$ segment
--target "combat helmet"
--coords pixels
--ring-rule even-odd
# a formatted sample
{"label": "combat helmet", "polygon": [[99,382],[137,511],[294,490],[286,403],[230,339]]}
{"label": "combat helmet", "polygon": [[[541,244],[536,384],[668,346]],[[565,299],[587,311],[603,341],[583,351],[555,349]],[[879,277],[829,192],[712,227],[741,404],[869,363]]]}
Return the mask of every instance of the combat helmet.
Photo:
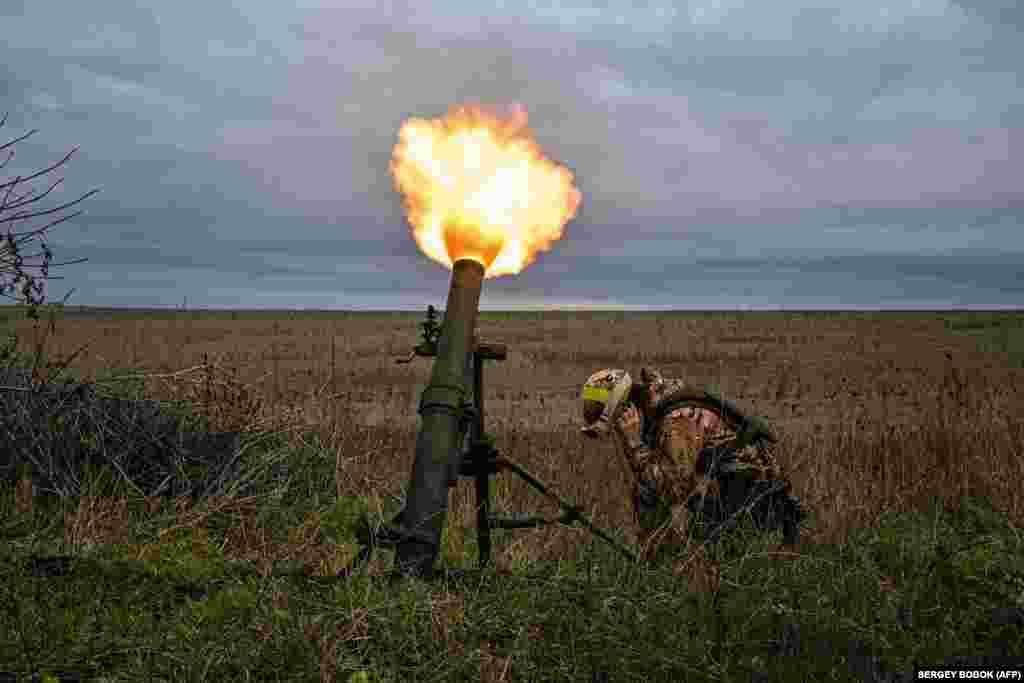
{"label": "combat helmet", "polygon": [[583,385],[581,396],[583,404],[583,422],[582,433],[590,437],[599,437],[608,434],[611,420],[622,403],[628,396],[632,383],[631,376],[623,369],[604,369],[592,374]]}

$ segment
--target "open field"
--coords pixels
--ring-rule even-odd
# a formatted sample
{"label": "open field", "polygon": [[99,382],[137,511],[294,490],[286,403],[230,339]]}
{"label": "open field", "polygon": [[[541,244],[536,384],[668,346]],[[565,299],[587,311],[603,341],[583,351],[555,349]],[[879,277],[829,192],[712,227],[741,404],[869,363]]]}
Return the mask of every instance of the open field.
{"label": "open field", "polygon": [[[762,313],[649,314],[552,312],[548,313],[482,313],[478,327],[480,337],[508,344],[509,359],[488,365],[485,377],[489,427],[506,453],[577,489],[583,466],[596,479],[621,478],[610,445],[599,462],[584,461],[584,442],[578,438],[579,386],[590,373],[602,367],[624,367],[636,373],[644,364],[659,367],[666,376],[685,377],[697,385],[716,384],[726,397],[767,418],[794,443],[788,454],[808,478],[799,484],[805,496],[836,497],[836,482],[850,465],[826,457],[845,439],[865,452],[879,448],[880,442],[929,425],[941,411],[987,411],[985,421],[1024,417],[1020,368],[1011,368],[1015,350],[989,351],[971,331],[1021,328],[1021,314],[833,313],[782,314]],[[429,360],[395,364],[417,341],[419,314],[295,314],[267,319],[266,314],[191,312],[152,318],[72,318],[57,326],[49,347],[60,357],[89,342],[89,348],[71,368],[88,381],[112,370],[132,368],[142,373],[168,373],[210,362],[256,388],[272,408],[288,409],[312,429],[323,428],[327,413],[344,413],[361,429],[379,431],[375,466],[394,474],[391,490],[397,493],[408,473],[419,395],[431,370]],[[1015,522],[1024,519],[1024,503],[1009,481],[991,481],[985,487],[1006,487],[1002,494],[987,489],[975,491],[1002,503]],[[841,508],[821,532],[832,540],[863,520],[860,513]],[[626,480],[621,491],[602,486],[606,515],[621,507]],[[177,398],[172,388],[154,380],[145,388],[151,398]],[[982,470],[946,494],[959,498],[986,476]],[[983,427],[974,420],[958,427],[966,433]],[[861,490],[842,491],[853,500],[866,500]],[[887,497],[896,496],[901,483],[890,481]],[[20,323],[24,339],[33,338],[28,323]]]}
{"label": "open field", "polygon": [[[330,574],[347,556],[343,533],[327,522],[342,499],[359,497],[372,509],[395,508],[409,476],[417,425],[416,406],[430,370],[429,359],[395,365],[417,341],[420,313],[245,313],[186,311],[128,316],[123,312],[77,312],[71,306],[47,335],[47,356],[57,359],[89,344],[70,368],[85,381],[135,373],[144,395],[161,400],[186,400],[217,429],[242,430],[264,418],[292,428],[280,448],[294,465],[292,480],[276,506],[231,505],[203,520],[182,524],[182,510],[140,512],[117,543],[76,536],[70,523],[34,522],[34,545],[118,562],[150,562],[160,525],[174,526],[182,553],[250,563],[241,573],[200,571],[205,591],[219,595],[168,608],[178,631],[171,644],[157,643],[160,615],[125,614],[97,618],[146,622],[117,680],[145,671],[164,680],[202,680],[202,661],[210,679],[221,679],[348,680],[349,672],[366,670],[383,680],[681,680],[683,676],[749,681],[756,672],[846,680],[847,668],[866,658],[890,670],[943,655],[1024,654],[1020,626],[979,626],[996,609],[1024,609],[1024,498],[1020,494],[1024,471],[1024,313],[635,313],[597,312],[480,313],[479,337],[508,344],[509,358],[484,370],[488,425],[500,449],[565,497],[581,502],[597,524],[633,541],[629,480],[610,443],[595,447],[579,435],[579,387],[589,374],[603,367],[658,367],[665,375],[717,386],[725,397],[768,420],[782,434],[781,462],[791,470],[795,490],[812,512],[799,558],[786,562],[764,560],[773,540],[756,540],[752,556],[724,565],[721,584],[708,594],[667,569],[623,574],[622,562],[578,530],[564,527],[498,536],[497,568],[514,573],[506,584],[490,574],[493,595],[470,588],[412,588],[395,598],[371,582],[327,588],[275,577],[274,569],[297,568],[303,577]],[[444,554],[447,565],[469,566],[475,556],[471,482],[454,489]],[[496,484],[497,511],[555,512],[526,487],[503,476]],[[1,627],[0,660],[31,650],[52,669],[62,662]],[[80,625],[59,627],[81,665],[90,647]],[[859,656],[805,650],[821,639],[862,650]],[[17,320],[20,349],[28,350],[44,328]],[[19,588],[58,609],[61,590],[44,595],[30,578]],[[46,619],[47,611],[26,604],[20,623]],[[288,647],[297,648],[287,671],[270,663]],[[234,643],[213,634],[230,622]],[[547,573],[543,588],[522,572]],[[251,667],[235,659],[244,651],[255,653]],[[11,490],[1,504],[13,509],[17,496]]]}

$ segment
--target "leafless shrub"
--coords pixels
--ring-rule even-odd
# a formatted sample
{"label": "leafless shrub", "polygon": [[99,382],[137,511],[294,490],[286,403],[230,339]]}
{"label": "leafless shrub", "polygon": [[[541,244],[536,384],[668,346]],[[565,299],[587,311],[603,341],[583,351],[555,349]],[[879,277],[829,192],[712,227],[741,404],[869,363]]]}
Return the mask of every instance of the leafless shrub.
{"label": "leafless shrub", "polygon": [[[53,253],[45,240],[46,230],[81,215],[81,210],[69,211],[100,190],[93,189],[70,201],[49,207],[42,203],[64,181],[63,177],[52,179],[52,174],[61,170],[78,149],[74,148],[58,161],[38,171],[0,179],[0,228],[5,232],[0,238],[0,294],[26,305],[26,316],[39,324],[39,308],[45,302],[45,281],[62,278],[50,275],[50,267],[83,263],[86,258],[53,264]],[[0,145],[0,155],[7,154],[0,164],[0,170],[5,169],[15,156],[15,146],[39,131],[33,129]],[[43,343],[37,334],[32,363],[32,377],[38,382],[43,353]],[[0,349],[0,362],[8,365],[17,358],[15,340]],[[64,370],[82,349],[64,361],[49,366],[48,381]],[[38,253],[26,254],[26,244],[37,238],[42,248]],[[41,191],[34,186],[35,181],[41,181],[46,187]],[[0,129],[7,122],[7,114],[0,121]],[[27,229],[17,231],[23,224]],[[53,320],[51,315],[50,324],[52,332]],[[61,304],[70,296],[70,291]]]}
{"label": "leafless shrub", "polygon": [[[63,176],[52,181],[46,177],[63,168],[78,149],[74,148],[56,163],[25,176],[20,175],[0,180],[0,224],[7,230],[0,250],[0,294],[18,300],[19,296],[29,307],[31,318],[37,319],[36,309],[44,301],[44,281],[50,279],[61,279],[49,274],[50,267],[81,263],[87,259],[52,264],[53,253],[43,239],[48,229],[81,215],[81,210],[65,213],[100,190],[93,189],[70,201],[48,208],[40,204],[64,181]],[[0,164],[0,169],[4,169],[15,156],[15,146],[39,132],[33,129],[0,145],[0,153],[6,152],[6,157]],[[23,255],[23,245],[34,238],[39,238],[42,250],[39,254]],[[16,233],[14,227],[45,218],[44,225]],[[41,192],[30,184],[40,178],[48,186]],[[28,272],[28,268],[40,270],[41,277]],[[25,261],[41,257],[41,264]],[[6,123],[7,114],[0,121],[0,128]]]}

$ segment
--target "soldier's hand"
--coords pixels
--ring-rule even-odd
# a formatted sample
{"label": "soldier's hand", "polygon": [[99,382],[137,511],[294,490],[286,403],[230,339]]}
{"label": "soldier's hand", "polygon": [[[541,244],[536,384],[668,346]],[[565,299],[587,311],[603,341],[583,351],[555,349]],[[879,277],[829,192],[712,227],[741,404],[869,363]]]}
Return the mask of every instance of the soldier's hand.
{"label": "soldier's hand", "polygon": [[620,419],[622,421],[624,428],[640,430],[640,411],[637,410],[636,405],[627,404]]}
{"label": "soldier's hand", "polygon": [[616,422],[616,427],[622,434],[628,438],[634,437],[639,438],[641,435],[641,430],[642,426],[640,413],[635,406],[627,405],[620,413]]}

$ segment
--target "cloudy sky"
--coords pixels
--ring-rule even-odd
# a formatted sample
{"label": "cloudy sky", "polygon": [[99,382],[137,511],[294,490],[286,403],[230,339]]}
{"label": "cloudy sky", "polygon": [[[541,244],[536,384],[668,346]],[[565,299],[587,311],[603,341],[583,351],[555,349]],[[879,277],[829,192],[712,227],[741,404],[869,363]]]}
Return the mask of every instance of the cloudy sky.
{"label": "cloudy sky", "polygon": [[74,288],[69,304],[116,306],[269,308],[416,308],[444,301],[449,272],[417,251],[387,168],[400,126],[408,117],[440,117],[452,104],[523,105],[543,150],[574,172],[583,204],[560,242],[520,275],[486,281],[483,307],[560,306],[710,308],[896,308],[1019,307],[1024,299],[1024,47],[1024,11],[1015,0],[686,1],[643,3],[418,2],[304,0],[298,3],[5,0],[0,5],[0,111],[10,113],[2,140],[36,128],[0,179],[54,162],[73,146],[82,147],[65,172],[64,200],[99,186],[81,218],[53,229],[49,240],[57,258],[88,257],[88,263],[65,267],[48,290],[53,299]]}

